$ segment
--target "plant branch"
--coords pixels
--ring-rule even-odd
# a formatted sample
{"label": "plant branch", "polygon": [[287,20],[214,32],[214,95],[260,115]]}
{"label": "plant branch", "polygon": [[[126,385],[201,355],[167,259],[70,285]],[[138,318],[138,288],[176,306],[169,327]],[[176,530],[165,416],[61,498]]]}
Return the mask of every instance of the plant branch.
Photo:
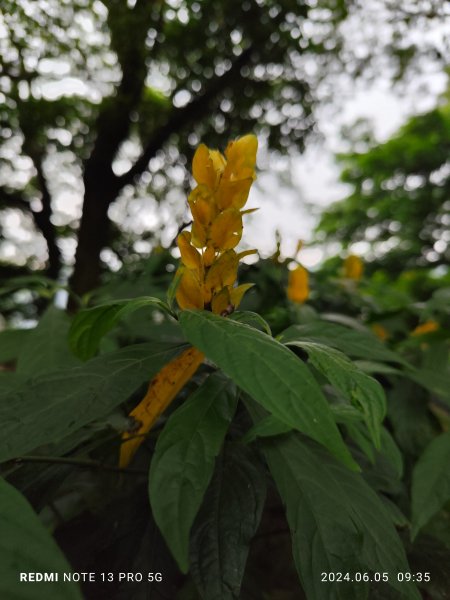
{"label": "plant branch", "polygon": [[115,466],[105,464],[99,461],[84,459],[79,459],[59,457],[27,455],[16,458],[13,462],[18,465],[25,463],[32,463],[55,464],[69,465],[81,468],[100,470],[117,473],[121,473],[137,475],[148,475],[148,470],[114,467]]}
{"label": "plant branch", "polygon": [[151,138],[141,154],[134,164],[129,170],[119,177],[117,182],[119,189],[123,188],[125,185],[133,183],[134,179],[139,176],[147,169],[150,159],[154,157],[156,153],[168,140],[172,134],[178,132],[204,114],[208,106],[223,90],[231,85],[236,79],[241,77],[240,72],[243,66],[249,63],[253,54],[252,47],[249,47],[235,60],[229,70],[223,76],[217,76],[213,79],[204,93],[198,96],[184,107],[174,110],[172,114],[165,123],[155,130]]}
{"label": "plant branch", "polygon": [[49,255],[48,266],[46,273],[50,279],[56,279],[61,266],[61,258],[60,251],[57,245],[55,229],[51,221],[51,199],[47,185],[41,168],[40,166],[38,173],[39,186],[41,191],[42,211],[33,210],[29,200],[22,192],[14,190],[9,190],[4,187],[0,187],[0,200],[3,200],[3,204],[9,208],[17,208],[24,212],[29,213],[33,219],[35,225],[41,232],[46,241]]}
{"label": "plant branch", "polygon": [[36,170],[38,183],[41,193],[42,211],[32,211],[33,217],[35,223],[42,233],[47,243],[48,255],[48,267],[46,271],[48,276],[52,279],[57,279],[61,266],[61,253],[58,246],[55,228],[51,221],[52,213],[51,196],[43,169],[42,159],[41,155],[31,153],[30,155]]}

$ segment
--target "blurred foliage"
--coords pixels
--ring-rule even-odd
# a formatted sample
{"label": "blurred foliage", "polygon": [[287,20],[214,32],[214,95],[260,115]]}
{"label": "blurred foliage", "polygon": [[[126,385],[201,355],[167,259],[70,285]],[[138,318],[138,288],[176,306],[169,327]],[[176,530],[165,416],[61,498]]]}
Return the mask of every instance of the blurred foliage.
{"label": "blurred foliage", "polygon": [[390,139],[382,144],[374,145],[366,152],[353,152],[339,157],[344,167],[341,179],[353,188],[351,194],[328,209],[321,219],[318,228],[320,239],[338,239],[346,247],[358,241],[364,241],[371,245],[377,264],[381,264],[394,275],[418,267],[448,265],[450,260],[450,172],[448,161],[450,142],[450,104],[444,104],[429,112],[413,117]]}
{"label": "blurred foliage", "polygon": [[[102,274],[158,245],[183,219],[182,191],[188,180],[184,167],[201,138],[214,148],[223,140],[252,130],[272,149],[297,151],[303,149],[307,136],[314,131],[314,108],[318,102],[333,96],[333,78],[343,73],[351,77],[376,77],[382,60],[390,60],[392,77],[399,82],[420,71],[427,60],[441,65],[446,59],[446,46],[429,36],[423,45],[404,33],[409,29],[427,34],[447,12],[440,1],[397,5],[386,0],[361,3],[355,0],[321,0],[317,2],[298,0],[254,0],[223,2],[180,0],[160,2],[113,0],[37,1],[3,0],[0,27],[0,139],[0,255],[7,271],[12,264],[25,272],[44,271],[50,277],[65,282],[73,269],[74,249],[78,246],[71,284],[78,295],[88,292],[98,284]],[[384,18],[385,35],[382,41],[372,26],[372,15]],[[354,46],[345,39],[345,28],[366,34]],[[136,214],[145,210],[153,217],[138,223]]]}

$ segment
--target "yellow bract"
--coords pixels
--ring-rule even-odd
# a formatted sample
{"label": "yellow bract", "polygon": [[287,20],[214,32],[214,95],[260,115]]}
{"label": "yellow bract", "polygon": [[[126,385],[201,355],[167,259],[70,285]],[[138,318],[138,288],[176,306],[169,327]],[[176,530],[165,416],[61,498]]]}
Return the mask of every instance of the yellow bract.
{"label": "yellow bract", "polygon": [[387,340],[389,337],[389,332],[386,330],[387,329],[378,323],[372,323],[371,328],[374,333],[377,337],[383,341]]}
{"label": "yellow bract", "polygon": [[439,323],[433,320],[429,320],[417,326],[411,333],[412,336],[418,336],[437,331],[439,328]]}
{"label": "yellow bract", "polygon": [[237,254],[234,249],[241,240],[243,229],[242,215],[252,211],[240,210],[245,206],[251,186],[255,178],[256,155],[258,142],[254,135],[249,134],[229,143],[225,151],[225,155],[202,144],[196,150],[192,165],[193,177],[198,184],[189,196],[188,200],[193,218],[191,231],[181,233],[177,240],[181,255],[181,279],[176,295],[178,304],[181,309],[196,308],[205,308],[219,314],[225,313],[237,307],[249,286],[233,287],[236,280],[239,260],[249,252]]}
{"label": "yellow bract", "polygon": [[349,255],[344,262],[344,277],[348,279],[360,280],[363,274],[364,266],[363,262],[358,256],[354,255]]}
{"label": "yellow bract", "polygon": [[289,272],[288,286],[287,291],[288,298],[292,301],[298,303],[304,303],[308,299],[309,293],[309,278],[307,270],[303,266],[299,265],[294,270]]}

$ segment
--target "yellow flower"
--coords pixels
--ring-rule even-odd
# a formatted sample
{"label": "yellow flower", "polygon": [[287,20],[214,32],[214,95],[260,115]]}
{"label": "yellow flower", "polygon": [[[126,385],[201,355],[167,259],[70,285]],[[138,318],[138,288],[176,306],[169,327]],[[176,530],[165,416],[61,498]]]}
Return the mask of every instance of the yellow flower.
{"label": "yellow flower", "polygon": [[307,270],[303,266],[299,265],[294,270],[289,272],[288,286],[287,291],[288,298],[292,301],[298,303],[304,303],[308,299],[309,293],[309,278]]}
{"label": "yellow flower", "polygon": [[418,336],[433,332],[438,330],[439,329],[439,325],[436,321],[432,320],[429,320],[419,325],[411,332],[411,336]]}
{"label": "yellow flower", "polygon": [[377,337],[383,341],[387,340],[389,337],[389,332],[381,325],[377,323],[372,323],[371,328],[374,333]]}
{"label": "yellow flower", "polygon": [[243,229],[242,216],[250,211],[241,209],[245,206],[251,186],[255,178],[257,139],[254,135],[249,134],[229,143],[223,156],[218,150],[212,150],[203,144],[198,147],[194,155],[192,166],[193,176],[198,186],[190,193],[188,200],[193,218],[191,231],[181,233],[176,241],[181,252],[180,282],[176,295],[179,308],[205,308],[220,314],[229,312],[238,306],[249,285],[235,287],[239,260],[251,251],[237,254],[234,249],[241,240]]}
{"label": "yellow flower", "polygon": [[358,256],[354,255],[349,255],[344,262],[344,277],[350,279],[356,280],[360,280],[363,274],[364,266],[362,260]]}

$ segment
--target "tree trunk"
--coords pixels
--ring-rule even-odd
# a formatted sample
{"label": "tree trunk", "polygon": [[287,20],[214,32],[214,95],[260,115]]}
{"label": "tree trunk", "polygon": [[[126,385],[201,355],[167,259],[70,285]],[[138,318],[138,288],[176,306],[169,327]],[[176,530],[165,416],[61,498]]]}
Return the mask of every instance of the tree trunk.
{"label": "tree trunk", "polygon": [[101,267],[100,254],[102,249],[107,245],[109,236],[109,227],[108,208],[115,199],[119,191],[116,182],[116,178],[110,169],[108,173],[102,176],[101,172],[91,173],[87,172],[85,176],[85,191],[82,216],[79,231],[78,242],[75,259],[75,266],[71,281],[71,288],[77,296],[82,296],[93,289],[100,283]]}

